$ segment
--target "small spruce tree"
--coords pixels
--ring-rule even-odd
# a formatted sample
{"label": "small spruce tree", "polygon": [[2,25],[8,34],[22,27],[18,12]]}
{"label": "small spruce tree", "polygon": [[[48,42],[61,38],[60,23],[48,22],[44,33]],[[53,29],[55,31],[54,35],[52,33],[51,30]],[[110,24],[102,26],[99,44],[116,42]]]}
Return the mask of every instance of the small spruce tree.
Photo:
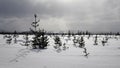
{"label": "small spruce tree", "polygon": [[68,34],[68,40],[70,40],[71,35],[71,31],[69,29]]}
{"label": "small spruce tree", "polygon": [[24,46],[29,46],[30,45],[30,41],[28,35],[29,37],[28,32],[26,35],[25,33],[25,36],[23,36],[24,41],[22,41],[24,42],[20,44]]}
{"label": "small spruce tree", "polygon": [[91,53],[88,53],[86,48],[82,48],[84,49],[83,54],[84,52],[84,56],[89,57],[87,56]]}
{"label": "small spruce tree", "polygon": [[105,46],[106,41],[105,41],[104,37],[102,41],[101,41],[103,46]]}
{"label": "small spruce tree", "polygon": [[16,30],[15,29],[13,36],[15,45],[17,42],[17,38],[19,37]]}
{"label": "small spruce tree", "polygon": [[94,45],[98,45],[98,39],[97,35],[95,36]]}
{"label": "small spruce tree", "polygon": [[102,38],[104,39],[101,41],[103,46],[105,46],[105,45],[108,41],[108,37],[104,37],[106,38]]}
{"label": "small spruce tree", "polygon": [[75,35],[73,41],[73,42],[75,46],[76,46],[76,45],[78,41]]}
{"label": "small spruce tree", "polygon": [[54,40],[56,45],[58,45],[58,47],[62,46],[61,40],[60,40],[59,36],[55,36]]}
{"label": "small spruce tree", "polygon": [[82,48],[85,46],[85,42],[83,37],[82,36],[79,40],[79,47]]}
{"label": "small spruce tree", "polygon": [[[61,46],[62,48],[62,43],[59,36],[55,36],[54,40],[55,42],[55,46],[54,47],[56,50],[56,52],[60,53],[62,50]],[[65,51],[65,45],[67,44],[64,44],[64,48],[63,48]]]}
{"label": "small spruce tree", "polygon": [[6,36],[6,42],[7,44],[11,44],[12,42],[12,36],[10,34]]}

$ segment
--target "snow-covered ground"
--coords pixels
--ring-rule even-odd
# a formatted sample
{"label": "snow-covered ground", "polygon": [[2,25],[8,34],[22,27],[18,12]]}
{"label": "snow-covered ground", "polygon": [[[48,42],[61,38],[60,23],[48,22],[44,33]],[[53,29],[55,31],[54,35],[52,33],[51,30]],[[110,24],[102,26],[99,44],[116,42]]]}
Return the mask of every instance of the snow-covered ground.
{"label": "snow-covered ground", "polygon": [[[10,45],[6,44],[6,39],[3,39],[3,35],[0,35],[0,68],[120,68],[120,41],[119,37],[117,37],[118,39],[111,38],[108,40],[108,44],[107,42],[104,47],[101,42],[101,41],[104,36],[99,36],[98,39],[98,45],[93,45],[94,43],[94,37],[86,38],[89,36],[85,36],[84,38],[85,42],[85,49],[86,47],[87,51],[89,54],[88,56],[84,56],[84,50],[83,48],[75,47],[73,44],[73,37],[70,37],[70,40],[66,41],[69,38],[65,37],[67,36],[63,37],[60,36],[62,43],[66,43],[67,49],[64,49],[62,48],[59,50],[54,49],[55,44],[54,43],[53,36],[51,37],[49,37],[49,47],[48,45],[47,49],[42,50],[38,49],[32,49],[28,47],[19,45],[21,42],[16,43],[18,44],[11,43]],[[19,41],[22,40],[22,36],[21,35],[18,39]],[[75,36],[78,37],[80,36]]]}

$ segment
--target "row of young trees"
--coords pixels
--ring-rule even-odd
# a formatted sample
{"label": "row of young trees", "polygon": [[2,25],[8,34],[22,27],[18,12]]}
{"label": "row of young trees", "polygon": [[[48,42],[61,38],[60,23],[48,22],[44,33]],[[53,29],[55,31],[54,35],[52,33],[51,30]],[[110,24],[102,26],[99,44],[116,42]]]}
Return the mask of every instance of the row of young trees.
{"label": "row of young trees", "polygon": [[[32,40],[30,41],[28,36],[29,34],[30,33],[25,33],[24,40],[26,40],[22,42],[24,43],[20,45],[22,45],[29,46],[31,41],[32,44],[32,48],[35,49],[46,49],[48,45],[49,42],[47,41],[49,40],[47,36],[47,34],[45,30],[41,30],[39,27],[39,24],[37,24],[41,21],[39,20],[37,20],[37,15],[36,14],[34,15],[35,21],[31,23],[32,27],[31,29],[30,27],[31,34],[33,34],[33,36]],[[88,40],[90,38],[91,34],[88,32],[81,34],[82,33],[77,34],[79,35],[79,34],[84,36],[80,36],[79,38],[76,38],[75,34],[70,32],[70,30],[67,34],[68,36],[68,40],[70,40],[70,37],[73,36],[74,37],[73,42],[76,47],[83,48],[84,51],[82,52],[86,55],[83,56],[87,56],[90,54],[87,52],[87,48],[85,46],[84,35],[88,34],[86,35],[88,35]],[[66,46],[66,43],[62,43],[60,37],[56,35],[57,36],[54,36],[55,45],[57,45],[53,47],[55,48],[57,52],[60,52],[61,50],[65,50],[69,48],[69,47]],[[106,44],[108,40],[107,34],[106,37],[101,41],[103,46],[105,46],[105,42]],[[10,35],[5,36],[7,39],[8,37],[7,42],[9,44],[10,44],[12,39],[12,36]],[[98,37],[97,34],[94,38],[94,45],[98,45]],[[13,36],[15,41],[13,42],[16,43],[18,42],[16,41],[18,36],[16,31],[15,31]],[[61,34],[62,36],[66,34]],[[78,46],[75,45],[78,44]]]}
{"label": "row of young trees", "polygon": [[[24,37],[25,42],[24,40],[23,44],[20,45],[22,45],[29,46],[30,44],[30,42],[32,43],[32,48],[35,49],[46,49],[46,46],[47,48],[49,41],[48,43],[48,38],[45,30],[41,30],[39,27],[39,24],[40,20],[37,20],[37,16],[35,13],[34,18],[35,18],[34,22],[32,22],[31,26],[32,24],[32,28],[30,28],[31,33],[33,34],[33,38],[31,42],[30,40],[29,42],[29,39],[28,34],[27,32],[25,36]],[[68,35],[68,39],[69,38],[73,35],[74,36],[73,43],[74,41],[74,45],[79,44],[78,48],[79,47],[84,49],[85,56],[86,56],[90,53],[88,53],[86,48],[85,47],[85,42],[83,36],[81,36],[78,40],[74,35],[76,34],[74,34],[69,31],[67,35]],[[59,53],[61,49],[60,47],[62,46],[64,51],[65,50],[69,47],[64,46],[67,44],[65,42],[63,45],[59,37],[60,36],[55,36],[54,41],[55,41],[55,45],[57,46],[54,46],[55,50],[56,48]],[[11,35],[5,36],[9,39],[7,39],[7,43],[10,44],[11,42],[10,41],[12,40]],[[104,47],[105,43],[107,43],[108,38],[107,37],[103,39],[102,42],[102,43]],[[97,40],[98,42],[97,38],[98,38],[97,35],[95,36],[94,45],[98,45],[98,43]],[[16,44],[17,33],[15,30],[14,35],[15,41],[14,41]],[[88,39],[89,39],[91,34],[88,32],[84,33],[87,34],[88,34]],[[80,32],[79,34],[81,34]],[[63,33],[62,35],[64,35]]]}
{"label": "row of young trees", "polygon": [[[101,32],[97,33],[96,31],[96,33],[87,31],[79,31],[79,30],[76,32],[75,32],[68,30],[68,32],[60,32],[56,33],[52,32],[46,32],[46,35],[117,35],[115,36],[120,35],[120,32]],[[7,31],[0,32],[0,34],[22,34],[20,35],[31,34],[32,35],[34,33],[30,31],[18,32],[16,30],[12,32],[5,32]],[[40,24],[36,25],[39,26],[39,25]],[[39,23],[39,20],[38,21]]]}

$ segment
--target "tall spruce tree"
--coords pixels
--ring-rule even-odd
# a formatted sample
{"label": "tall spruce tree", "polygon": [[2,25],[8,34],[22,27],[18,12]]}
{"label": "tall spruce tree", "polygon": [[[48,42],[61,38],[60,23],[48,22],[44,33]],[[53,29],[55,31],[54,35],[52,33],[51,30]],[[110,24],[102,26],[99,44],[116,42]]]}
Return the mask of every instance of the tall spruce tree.
{"label": "tall spruce tree", "polygon": [[34,36],[32,41],[32,45],[33,49],[38,49],[36,48],[43,49],[46,47],[47,47],[48,43],[48,39],[46,35],[45,36],[46,32],[44,30],[40,30],[40,28],[38,31],[39,24],[37,23],[41,20],[37,20],[37,15],[36,14],[34,15],[35,21],[31,23],[33,24],[31,24],[33,28],[34,29],[30,29],[32,32]]}

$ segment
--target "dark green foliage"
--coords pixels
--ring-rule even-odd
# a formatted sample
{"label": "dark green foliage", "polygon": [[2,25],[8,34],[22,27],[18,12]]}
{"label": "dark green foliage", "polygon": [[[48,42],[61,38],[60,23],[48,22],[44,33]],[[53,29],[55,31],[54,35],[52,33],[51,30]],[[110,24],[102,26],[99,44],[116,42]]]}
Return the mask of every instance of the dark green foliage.
{"label": "dark green foliage", "polygon": [[46,46],[47,48],[48,44],[48,39],[46,35],[44,34],[47,33],[43,30],[39,33],[41,33],[41,37],[39,39],[38,37],[39,43],[39,48],[41,49],[45,49]]}
{"label": "dark green foliage", "polygon": [[26,34],[25,35],[24,37],[23,35],[24,42],[23,40],[23,44],[20,44],[24,46],[29,46],[30,45],[30,41],[28,36],[30,35]]}
{"label": "dark green foliage", "polygon": [[38,23],[40,20],[37,21],[37,16],[38,15],[34,14],[35,20],[35,21],[31,23],[33,24],[31,24],[34,29],[34,32],[37,32],[37,27],[40,25]]}
{"label": "dark green foliage", "polygon": [[39,30],[41,29],[37,30],[38,25],[39,26],[38,22],[40,21],[38,20],[39,21],[36,20],[37,16],[35,13],[34,18],[35,16],[35,22],[32,23],[31,25],[32,25],[34,29],[31,29],[31,30],[34,35],[32,42],[32,45],[33,49],[37,49],[37,48],[41,49],[45,49],[48,45],[48,39],[46,35],[45,36],[46,32],[43,30]]}
{"label": "dark green foliage", "polygon": [[46,35],[44,34],[47,33],[43,30],[38,30],[40,31],[36,33],[35,36],[36,37],[33,37],[32,45],[33,49],[37,49],[37,48],[41,49],[45,49],[48,45],[48,39]]}
{"label": "dark green foliage", "polygon": [[69,41],[72,34],[70,30],[68,32],[68,39]]}
{"label": "dark green foliage", "polygon": [[89,33],[88,35],[88,39],[89,39],[91,35]]}
{"label": "dark green foliage", "polygon": [[96,34],[95,38],[94,45],[98,45],[98,38]]}
{"label": "dark green foliage", "polygon": [[3,39],[7,38],[7,34],[6,33],[3,37]]}
{"label": "dark green foliage", "polygon": [[7,44],[11,44],[12,42],[12,36],[10,35],[6,35],[6,42]]}
{"label": "dark green foliage", "polygon": [[62,51],[64,51],[68,49],[69,47],[66,46],[66,43],[63,43],[63,45],[59,36],[55,36],[54,40],[55,42],[55,46],[53,47],[57,50],[55,51],[59,53]]}
{"label": "dark green foliage", "polygon": [[85,42],[83,37],[81,37],[79,41],[79,47],[82,48],[85,46]]}
{"label": "dark green foliage", "polygon": [[59,46],[62,46],[61,41],[59,37],[60,36],[55,36],[54,40],[55,42],[55,44],[59,44]]}
{"label": "dark green foliage", "polygon": [[84,52],[84,56],[88,57],[89,53],[88,53],[86,48],[82,48],[84,49],[83,54]]}
{"label": "dark green foliage", "polygon": [[105,39],[104,37],[102,41],[101,41],[103,46],[105,46],[105,45],[108,41],[108,37],[106,35]]}
{"label": "dark green foliage", "polygon": [[60,48],[62,45],[61,41],[59,37],[60,36],[55,36],[54,41],[55,41],[55,45],[54,48],[58,50],[56,51],[59,52],[61,51],[61,48]]}
{"label": "dark green foliage", "polygon": [[76,36],[74,36],[73,42],[76,47],[77,42],[78,44],[78,38],[77,40]]}
{"label": "dark green foliage", "polygon": [[13,36],[15,45],[17,42],[17,38],[20,36],[17,34],[17,30],[16,32],[15,30]]}
{"label": "dark green foliage", "polygon": [[106,41],[104,39],[101,41],[103,46],[105,46]]}

